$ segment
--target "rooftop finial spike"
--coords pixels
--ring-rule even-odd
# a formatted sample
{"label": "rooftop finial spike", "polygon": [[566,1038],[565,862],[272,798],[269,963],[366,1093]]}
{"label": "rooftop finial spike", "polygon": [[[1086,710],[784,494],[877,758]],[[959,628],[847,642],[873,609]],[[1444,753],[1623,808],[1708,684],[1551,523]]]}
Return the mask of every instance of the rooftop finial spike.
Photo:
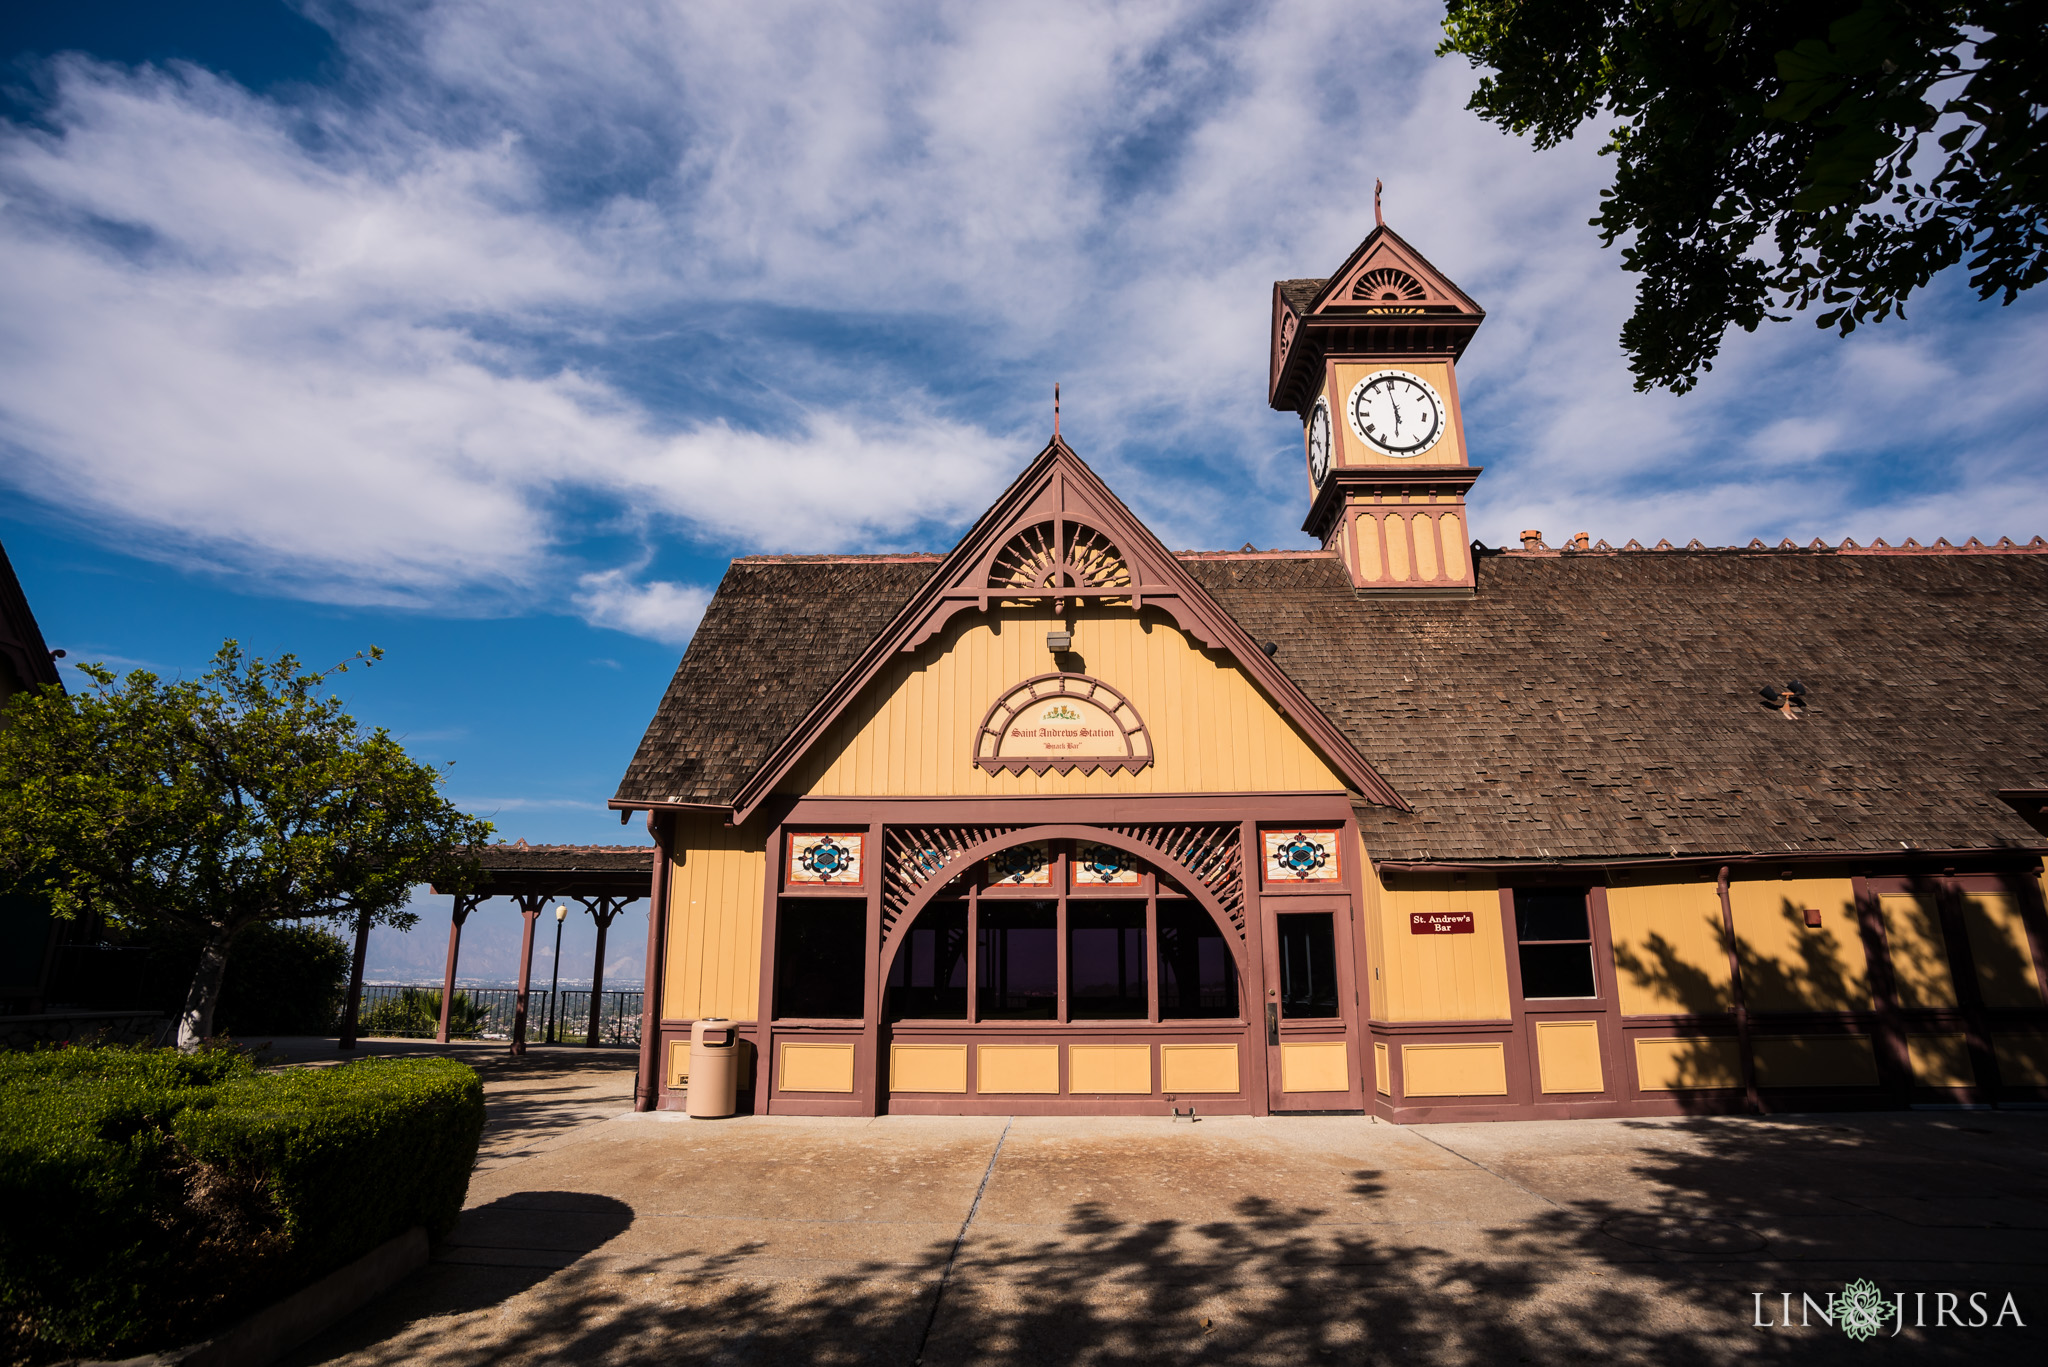
{"label": "rooftop finial spike", "polygon": [[1381,203],[1382,182],[1376,178],[1375,182],[1374,207],[1376,226],[1384,226],[1384,220]]}
{"label": "rooftop finial spike", "polygon": [[1055,385],[1054,437],[1057,441],[1060,436],[1060,386],[1057,381]]}

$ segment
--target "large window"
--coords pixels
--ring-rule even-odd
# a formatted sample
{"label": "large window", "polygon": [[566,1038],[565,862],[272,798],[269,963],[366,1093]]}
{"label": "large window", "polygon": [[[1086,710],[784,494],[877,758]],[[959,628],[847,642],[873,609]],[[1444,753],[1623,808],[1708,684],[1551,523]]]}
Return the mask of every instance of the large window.
{"label": "large window", "polygon": [[1239,1014],[1236,963],[1220,929],[1202,907],[1181,903],[1162,903],[1158,909],[1159,1010],[1162,1019],[1232,1018]]}
{"label": "large window", "polygon": [[784,898],[777,914],[775,1015],[782,1018],[860,1019],[863,1014],[863,972],[866,906],[860,899]]}
{"label": "large window", "polygon": [[979,1014],[986,1019],[1058,1019],[1058,902],[1046,900],[1017,901],[985,899],[980,903],[977,987]]}
{"label": "large window", "polygon": [[1069,1019],[1147,1019],[1149,1009],[1146,976],[1146,909],[1143,900],[1124,899],[1096,901],[1071,900],[1067,907],[1069,942]]}
{"label": "large window", "polygon": [[941,901],[927,905],[905,937],[891,967],[885,990],[885,1017],[891,1020],[922,1019],[965,1019],[968,1007],[968,909],[965,901]]}
{"label": "large window", "polygon": [[1524,1000],[1593,998],[1597,995],[1586,893],[1583,888],[1555,889],[1516,889],[1514,896],[1519,962]]}
{"label": "large window", "polygon": [[[1064,841],[1017,847],[957,876],[945,889],[949,897],[926,904],[894,945],[882,979],[881,1017],[916,1034],[918,1026],[971,1021],[1096,1023],[1241,1019],[1243,1008],[1236,953],[1241,944],[1187,891],[1116,850],[1088,844],[1079,855]],[[777,1014],[827,1016],[859,1011],[860,943],[839,933],[860,923],[819,911],[831,899],[785,897]],[[1336,1015],[1335,957],[1330,915],[1283,918],[1307,926],[1305,937],[1289,934],[1300,965],[1300,990],[1289,999],[1289,1014]]]}
{"label": "large window", "polygon": [[1280,1003],[1282,1016],[1289,1019],[1334,1017],[1340,1014],[1333,914],[1328,912],[1277,914],[1278,946],[1280,958]]}

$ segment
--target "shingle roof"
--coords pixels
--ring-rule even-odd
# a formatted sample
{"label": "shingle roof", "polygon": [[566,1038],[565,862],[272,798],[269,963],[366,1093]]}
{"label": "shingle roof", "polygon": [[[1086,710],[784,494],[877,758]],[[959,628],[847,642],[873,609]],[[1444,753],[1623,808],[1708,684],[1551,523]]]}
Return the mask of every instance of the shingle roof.
{"label": "shingle roof", "polygon": [[1327,282],[1326,277],[1284,280],[1276,282],[1283,296],[1298,314],[1305,314],[1309,305]]}
{"label": "shingle roof", "polygon": [[[1472,599],[1399,600],[1356,596],[1335,559],[1191,562],[1188,567],[1255,637],[1279,644],[1277,659],[1414,807],[1412,815],[1361,807],[1361,834],[1377,859],[1527,859],[2038,846],[2041,838],[1997,796],[1997,789],[2048,785],[2048,711],[2038,681],[2048,642],[2048,556],[1669,551],[1551,556],[1479,555]],[[1756,691],[1797,679],[1810,690],[1802,719],[1787,722]]]}
{"label": "shingle roof", "polygon": [[542,871],[553,872],[581,872],[648,871],[652,869],[653,846],[610,846],[532,845],[520,841],[486,846],[478,852],[484,870],[496,874]]}
{"label": "shingle roof", "polygon": [[[1477,557],[1475,597],[1416,600],[1361,597],[1330,556],[1182,557],[1182,563],[1255,638],[1278,645],[1277,661],[1415,809],[1359,808],[1362,831],[1374,857],[1401,860],[1537,859],[2038,846],[2042,838],[1996,796],[1999,789],[2048,787],[2048,710],[2037,681],[2048,646],[2048,555],[1664,551]],[[736,561],[718,591],[620,788],[619,801],[725,802],[928,577],[935,562]],[[1755,690],[1796,678],[1810,689],[1803,718],[1787,722]]]}
{"label": "shingle roof", "polygon": [[884,628],[940,563],[937,556],[896,558],[766,557],[733,561],[706,611],[616,794],[619,802],[725,804]]}

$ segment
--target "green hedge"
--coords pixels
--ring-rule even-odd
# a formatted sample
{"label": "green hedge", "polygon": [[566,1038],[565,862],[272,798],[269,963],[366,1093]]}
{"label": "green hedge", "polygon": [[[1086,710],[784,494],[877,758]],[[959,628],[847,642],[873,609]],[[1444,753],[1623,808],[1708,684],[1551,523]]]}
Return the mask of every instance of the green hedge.
{"label": "green hedge", "polygon": [[445,1234],[460,1212],[482,1127],[482,1091],[474,1071],[452,1060],[366,1060],[341,1066],[258,1071],[240,1054],[110,1049],[63,1049],[0,1056],[0,1308],[0,1341],[9,1360],[132,1353],[186,1343],[346,1263],[415,1224]]}

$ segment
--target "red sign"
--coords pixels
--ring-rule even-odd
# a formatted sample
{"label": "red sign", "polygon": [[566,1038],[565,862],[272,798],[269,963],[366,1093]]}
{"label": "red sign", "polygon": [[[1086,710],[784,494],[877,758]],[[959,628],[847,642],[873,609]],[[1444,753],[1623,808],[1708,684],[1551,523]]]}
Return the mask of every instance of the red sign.
{"label": "red sign", "polygon": [[1475,920],[1472,912],[1433,912],[1429,913],[1411,913],[1411,934],[1470,934],[1475,932]]}

